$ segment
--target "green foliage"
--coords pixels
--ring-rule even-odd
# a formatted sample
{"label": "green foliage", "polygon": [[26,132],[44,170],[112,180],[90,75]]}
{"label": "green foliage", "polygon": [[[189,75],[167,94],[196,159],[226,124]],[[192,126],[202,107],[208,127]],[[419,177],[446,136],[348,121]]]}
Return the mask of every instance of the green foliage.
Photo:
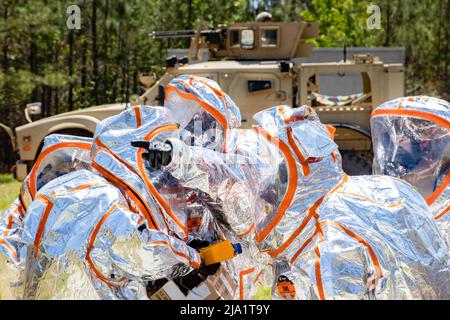
{"label": "green foliage", "polygon": [[[379,46],[405,47],[406,94],[411,95],[423,94],[441,97],[448,100],[450,92],[448,63],[449,59],[450,0],[425,0],[421,1],[383,0],[374,1],[362,0],[311,0],[308,9],[301,11],[300,15],[307,21],[320,21],[320,35],[315,41],[316,45],[324,47],[348,45],[364,47]],[[371,3],[379,6],[381,10],[381,29],[375,29],[371,30],[367,28],[367,19],[371,13],[367,13],[367,8]]]}
{"label": "green foliage", "polygon": [[347,0],[312,0],[311,7],[315,10],[304,10],[299,14],[307,21],[320,21],[320,28],[321,32],[319,36],[315,41],[317,45],[322,47],[345,46],[366,46],[368,47],[376,45],[376,40],[372,32],[365,26],[368,16],[366,11],[369,1]]}
{"label": "green foliage", "polygon": [[21,184],[21,183],[14,179],[12,175],[8,174],[0,174],[0,212],[6,210],[8,207],[18,196]]}

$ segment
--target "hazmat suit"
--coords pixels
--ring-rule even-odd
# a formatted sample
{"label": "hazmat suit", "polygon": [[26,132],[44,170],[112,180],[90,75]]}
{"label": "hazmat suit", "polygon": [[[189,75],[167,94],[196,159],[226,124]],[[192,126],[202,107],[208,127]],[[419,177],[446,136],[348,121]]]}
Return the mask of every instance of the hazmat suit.
{"label": "hazmat suit", "polygon": [[446,101],[439,99],[423,96],[415,96],[396,99],[385,103],[375,109],[371,118],[374,149],[374,164],[373,168],[375,174],[384,174],[400,178],[412,184],[426,200],[442,233],[450,245],[450,114],[450,104]]}
{"label": "hazmat suit", "polygon": [[367,176],[349,177],[342,171],[341,164],[336,160],[337,146],[332,139],[332,131],[322,124],[313,110],[308,107],[294,109],[286,106],[278,106],[257,113],[253,118],[260,124],[254,129],[266,144],[260,143],[262,150],[260,156],[269,154],[275,165],[266,166],[266,179],[260,185],[256,212],[255,231],[259,249],[272,257],[275,275],[274,298],[299,299],[448,299],[450,291],[449,282],[449,268],[446,261],[447,247],[434,222],[426,204],[421,195],[402,180],[385,176]]}
{"label": "hazmat suit", "polygon": [[[165,168],[180,180],[192,185],[198,185],[195,178],[199,172],[208,172],[210,189],[208,192],[223,206],[225,223],[229,228],[225,231],[226,237],[244,245],[243,253],[228,262],[230,271],[238,281],[238,289],[234,299],[253,299],[263,291],[265,285],[272,282],[272,273],[267,257],[259,253],[254,240],[254,214],[257,188],[262,175],[257,154],[258,145],[254,143],[256,135],[253,131],[240,129],[241,119],[240,110],[233,101],[220,87],[216,82],[199,76],[183,75],[172,80],[167,87],[164,106],[171,110],[176,122],[180,124],[180,140],[169,139],[173,149],[173,161]],[[223,161],[225,170],[216,170]]]}
{"label": "hazmat suit", "polygon": [[0,299],[13,299],[22,298],[23,294],[23,274],[25,267],[25,261],[27,253],[27,249],[22,240],[24,220],[28,207],[34,199],[37,193],[44,185],[57,177],[76,170],[86,169],[90,167],[90,159],[91,139],[64,135],[52,135],[45,138],[42,150],[36,162],[31,171],[23,182],[21,187],[19,196],[7,210],[0,215]]}
{"label": "hazmat suit", "polygon": [[[83,169],[61,176],[49,182],[36,193],[25,215],[21,241],[27,249],[25,272],[25,298],[30,299],[140,299],[146,297],[146,285],[162,278],[172,279],[185,276],[191,271],[200,267],[199,253],[186,243],[192,240],[216,240],[222,234],[217,225],[224,223],[226,228],[231,229],[221,204],[217,199],[224,199],[229,206],[232,200],[230,189],[240,193],[249,207],[252,198],[242,196],[249,188],[241,170],[231,171],[220,153],[212,151],[210,157],[200,158],[193,175],[180,180],[168,170],[156,170],[149,168],[143,156],[143,150],[132,147],[131,143],[135,141],[176,141],[178,126],[173,122],[168,109],[155,107],[136,107],[103,121],[98,125],[92,144],[89,170]],[[203,217],[194,231],[190,226],[189,218]],[[211,211],[209,215],[199,213],[196,209]],[[219,177],[228,177],[215,180],[214,173]],[[209,170],[210,175],[201,170]]]}
{"label": "hazmat suit", "polygon": [[[26,251],[24,278],[24,298],[37,299],[51,298],[56,299],[133,299],[146,298],[146,285],[155,279],[180,277],[200,267],[200,257],[196,250],[188,246],[184,240],[186,236],[177,216],[165,210],[165,204],[152,185],[139,151],[130,145],[131,141],[145,138],[163,141],[176,133],[177,125],[172,122],[167,109],[142,107],[128,110],[99,124],[92,145],[88,149],[89,167],[55,178],[34,193],[24,217],[20,240]],[[41,163],[54,161],[48,153]],[[34,169],[41,167],[38,162]]]}
{"label": "hazmat suit", "polygon": [[[173,123],[165,123],[168,119],[164,109],[149,114],[145,108],[135,108],[118,116],[103,121],[97,128],[92,145],[92,162],[88,160],[90,173],[86,170],[54,180],[41,192],[31,208],[32,213],[27,215],[23,241],[32,252],[27,259],[26,298],[61,298],[68,299],[93,298],[140,298],[143,294],[133,286],[131,290],[126,290],[127,286],[111,286],[111,280],[98,270],[97,265],[89,255],[92,251],[89,238],[96,226],[97,220],[104,216],[112,206],[117,206],[124,213],[118,216],[126,217],[130,215],[127,210],[138,213],[143,217],[137,222],[126,222],[132,224],[141,223],[144,219],[150,228],[167,227],[163,232],[185,241],[199,240],[216,241],[219,233],[216,220],[220,223],[228,237],[234,237],[238,240],[249,235],[253,229],[252,218],[252,206],[255,201],[248,179],[253,173],[244,164],[249,162],[230,153],[231,160],[221,153],[226,150],[226,135],[226,131],[211,133],[203,128],[203,133],[217,139],[212,144],[202,143],[200,148],[188,148],[182,153],[184,158],[189,157],[189,161],[172,161],[178,165],[170,165],[162,171],[148,169],[143,158],[143,150],[130,149],[130,142],[142,140],[149,141],[158,135],[161,141],[167,139],[179,151],[186,146],[176,139],[177,126]],[[222,100],[225,96],[217,84],[209,85],[206,79],[202,84],[207,89],[198,96],[203,106],[209,104],[213,114],[226,121],[226,128],[239,126],[240,122],[239,110],[227,96],[224,109]],[[250,253],[240,261],[227,262],[228,268],[239,285],[236,297],[242,299],[254,296],[254,283],[260,283],[264,277],[261,270],[253,267]],[[102,261],[109,272],[127,283],[134,281],[143,285],[142,276],[124,275],[125,271],[117,271],[111,262]],[[54,161],[54,154],[46,153],[35,167],[38,171],[42,163]],[[159,270],[156,265],[152,274],[144,277],[151,280],[160,277],[174,278],[173,274],[154,275]],[[49,178],[42,183],[50,181],[50,174],[57,178],[58,171],[52,167],[47,169]],[[203,123],[215,125],[213,129],[219,129],[218,122],[203,118]],[[188,171],[183,169],[193,158],[196,165]],[[127,205],[117,192],[111,191],[119,187]],[[92,281],[97,292],[90,290],[88,280]],[[29,202],[35,198],[38,189],[34,188]],[[57,222],[55,226],[51,225],[53,215]],[[48,290],[48,288],[61,288],[61,291]],[[90,150],[90,146],[83,146],[82,150]],[[83,277],[83,268],[89,277]],[[93,197],[99,199],[94,206]],[[86,195],[93,188],[96,192]],[[45,247],[49,240],[52,247]],[[60,224],[64,224],[64,229],[59,229]],[[69,284],[69,278],[73,279],[73,284]],[[58,285],[58,281],[69,285]],[[98,182],[101,177],[107,181]],[[61,195],[54,192],[61,189]],[[202,115],[208,118],[209,112]],[[205,208],[210,214],[204,214]],[[74,205],[78,211],[73,211]]]}

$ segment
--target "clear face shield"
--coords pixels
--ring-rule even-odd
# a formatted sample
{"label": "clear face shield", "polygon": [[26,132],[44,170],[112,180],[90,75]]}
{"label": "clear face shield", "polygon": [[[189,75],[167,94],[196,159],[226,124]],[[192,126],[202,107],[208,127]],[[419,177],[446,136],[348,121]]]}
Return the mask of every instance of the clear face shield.
{"label": "clear face shield", "polygon": [[167,97],[164,106],[171,110],[176,122],[180,124],[180,139],[186,144],[192,146],[198,146],[214,150],[219,152],[223,152],[225,148],[225,141],[224,137],[225,133],[223,128],[217,120],[209,112],[204,109],[198,101],[182,96],[177,91],[171,91]]}
{"label": "clear face shield", "polygon": [[180,139],[186,144],[192,146],[198,146],[219,152],[223,152],[224,148],[224,130],[216,120],[208,112],[200,111],[194,114],[190,120],[185,126],[180,128]]}
{"label": "clear face shield", "polygon": [[410,183],[417,188],[424,198],[428,198],[439,186],[439,180],[443,180],[443,178],[449,170],[450,148],[450,132],[446,129],[428,120],[402,117],[388,117],[387,122],[385,117],[378,117],[373,120],[374,144],[375,155],[374,162],[374,169],[376,174],[383,174],[398,177]]}
{"label": "clear face shield", "polygon": [[330,179],[339,179],[341,171],[340,166],[334,164],[332,153],[336,151],[338,147],[334,141],[328,128],[319,121],[315,113],[309,113],[308,108],[304,107],[297,109],[281,106],[263,111],[255,116],[255,120],[261,125],[260,138],[271,135],[270,144],[261,143],[261,148],[268,148],[262,153],[269,156],[273,165],[274,172],[261,182],[259,189],[259,197],[256,224],[256,231],[262,233],[274,220],[279,213],[282,206],[282,202],[286,200],[289,194],[293,194],[290,206],[294,203],[304,205],[309,199],[303,199],[304,195],[309,192],[308,188],[317,188]]}

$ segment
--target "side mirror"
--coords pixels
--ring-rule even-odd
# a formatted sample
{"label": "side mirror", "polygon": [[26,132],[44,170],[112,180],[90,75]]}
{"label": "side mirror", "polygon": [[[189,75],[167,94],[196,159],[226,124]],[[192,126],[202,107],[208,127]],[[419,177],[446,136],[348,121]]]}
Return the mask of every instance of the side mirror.
{"label": "side mirror", "polygon": [[42,103],[40,102],[36,102],[34,103],[30,103],[26,105],[25,114],[25,116],[28,122],[31,123],[32,121],[30,117],[32,115],[41,115],[42,113]]}

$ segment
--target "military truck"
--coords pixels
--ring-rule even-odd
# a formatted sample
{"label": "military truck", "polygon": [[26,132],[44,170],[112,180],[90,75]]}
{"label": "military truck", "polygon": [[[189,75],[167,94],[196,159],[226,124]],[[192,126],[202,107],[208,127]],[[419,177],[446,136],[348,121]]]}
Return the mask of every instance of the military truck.
{"label": "military truck", "polygon": [[[166,72],[159,80],[147,75],[142,75],[140,83],[146,87],[146,92],[132,103],[103,105],[64,113],[32,122],[29,116],[41,113],[38,104],[28,104],[24,114],[30,123],[16,128],[14,133],[11,129],[7,128],[15,149],[20,154],[16,166],[16,177],[23,180],[39,153],[46,135],[57,133],[92,136],[97,123],[103,119],[118,113],[133,104],[164,105],[164,88],[174,78],[183,74],[193,74],[213,79],[229,94],[241,109],[243,128],[249,128],[253,124],[252,115],[262,109],[276,105],[285,104],[296,107],[307,104],[314,107],[323,122],[331,124],[337,128],[335,138],[340,148],[343,159],[344,169],[350,174],[371,174],[371,164],[370,115],[374,107],[388,100],[404,95],[404,81],[403,66],[399,64],[385,64],[373,55],[356,55],[351,59],[330,63],[296,63],[294,58],[311,56],[313,45],[307,40],[318,36],[319,28],[318,23],[309,23],[302,21],[291,22],[269,22],[237,23],[222,25],[212,29],[204,22],[199,23],[196,30],[166,31],[150,33],[152,39],[191,37],[191,42],[188,57],[182,58],[171,57],[167,59]],[[349,96],[339,97],[324,96],[319,93],[320,76],[334,73],[343,74],[357,74],[361,76],[363,85],[363,92]],[[207,50],[209,56],[208,61],[200,61],[202,51]]]}

